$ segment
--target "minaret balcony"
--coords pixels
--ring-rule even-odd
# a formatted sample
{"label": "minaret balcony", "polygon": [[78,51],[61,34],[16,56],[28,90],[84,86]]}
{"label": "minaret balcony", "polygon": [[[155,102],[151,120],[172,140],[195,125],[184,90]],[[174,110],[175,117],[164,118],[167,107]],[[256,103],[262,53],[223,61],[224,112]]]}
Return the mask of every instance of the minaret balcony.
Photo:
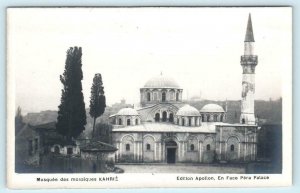
{"label": "minaret balcony", "polygon": [[258,59],[257,55],[245,55],[241,56],[241,64],[244,65],[248,64],[252,65],[256,65],[258,61]]}

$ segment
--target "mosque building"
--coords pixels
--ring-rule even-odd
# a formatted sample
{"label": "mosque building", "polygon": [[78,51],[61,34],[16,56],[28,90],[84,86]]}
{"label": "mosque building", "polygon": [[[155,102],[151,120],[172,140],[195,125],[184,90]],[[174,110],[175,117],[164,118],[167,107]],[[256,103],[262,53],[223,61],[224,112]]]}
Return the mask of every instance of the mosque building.
{"label": "mosque building", "polygon": [[224,162],[247,162],[256,160],[257,143],[257,126],[255,120],[254,108],[255,78],[255,68],[257,64],[257,56],[253,54],[254,43],[254,39],[251,19],[251,15],[249,15],[244,45],[244,54],[241,58],[241,65],[243,70],[242,89],[241,110],[240,123],[232,124],[226,123],[226,109],[224,110],[222,106],[215,104],[207,104],[200,110],[183,102],[182,97],[183,90],[175,80],[162,74],[149,80],[145,83],[144,87],[140,89],[140,104],[141,108],[137,109],[131,108],[123,108],[117,114],[111,115],[109,119],[113,126],[112,134],[114,146],[118,149],[115,156],[116,162],[143,163],[201,163]]}

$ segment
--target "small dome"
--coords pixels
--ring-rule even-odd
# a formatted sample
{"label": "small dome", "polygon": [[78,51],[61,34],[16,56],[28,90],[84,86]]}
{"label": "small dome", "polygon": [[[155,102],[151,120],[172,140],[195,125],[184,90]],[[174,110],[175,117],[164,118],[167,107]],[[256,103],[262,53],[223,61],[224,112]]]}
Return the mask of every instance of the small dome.
{"label": "small dome", "polygon": [[200,111],[201,112],[225,112],[223,108],[219,105],[215,104],[208,104],[204,106]]}
{"label": "small dome", "polygon": [[195,108],[189,105],[184,105],[186,106],[181,107],[178,111],[176,115],[181,116],[200,116],[200,115],[199,111]]}
{"label": "small dome", "polygon": [[145,85],[144,84],[144,88],[179,88],[179,86],[177,82],[172,78],[161,74],[161,75],[154,77],[147,81]]}
{"label": "small dome", "polygon": [[124,108],[120,110],[117,114],[118,115],[139,115],[137,111],[135,109],[131,108]]}

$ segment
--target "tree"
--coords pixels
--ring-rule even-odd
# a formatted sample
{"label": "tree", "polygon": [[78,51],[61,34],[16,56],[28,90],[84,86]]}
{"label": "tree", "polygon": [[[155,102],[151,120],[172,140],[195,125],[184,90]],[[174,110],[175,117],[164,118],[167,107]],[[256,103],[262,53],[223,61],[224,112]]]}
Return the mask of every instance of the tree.
{"label": "tree", "polygon": [[100,73],[96,73],[93,79],[93,83],[91,88],[90,107],[90,116],[94,118],[93,125],[92,137],[94,137],[95,127],[96,119],[104,113],[106,105],[106,99],[104,93],[104,89],[102,81],[102,78]]}
{"label": "tree", "polygon": [[61,134],[66,138],[68,143],[72,143],[72,138],[75,138],[79,136],[85,128],[86,122],[86,116],[84,99],[82,91],[82,85],[81,81],[83,78],[81,58],[82,56],[82,51],[81,47],[68,48],[67,55],[65,65],[65,69],[63,75],[60,75],[60,80],[63,85],[62,93],[61,98],[61,103],[59,106],[57,122],[56,126],[57,132]]}
{"label": "tree", "polygon": [[21,110],[21,108],[22,107],[18,106],[15,117],[15,134],[17,134],[21,129],[24,125],[23,118]]}

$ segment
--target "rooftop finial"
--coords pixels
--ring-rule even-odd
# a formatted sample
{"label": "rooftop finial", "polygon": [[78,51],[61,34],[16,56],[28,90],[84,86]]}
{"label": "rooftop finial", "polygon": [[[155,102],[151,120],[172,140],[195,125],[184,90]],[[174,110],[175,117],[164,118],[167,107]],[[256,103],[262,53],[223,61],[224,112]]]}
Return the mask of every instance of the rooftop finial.
{"label": "rooftop finial", "polygon": [[252,27],[251,14],[249,13],[247,28],[246,32],[245,41],[243,42],[254,42],[253,28]]}

